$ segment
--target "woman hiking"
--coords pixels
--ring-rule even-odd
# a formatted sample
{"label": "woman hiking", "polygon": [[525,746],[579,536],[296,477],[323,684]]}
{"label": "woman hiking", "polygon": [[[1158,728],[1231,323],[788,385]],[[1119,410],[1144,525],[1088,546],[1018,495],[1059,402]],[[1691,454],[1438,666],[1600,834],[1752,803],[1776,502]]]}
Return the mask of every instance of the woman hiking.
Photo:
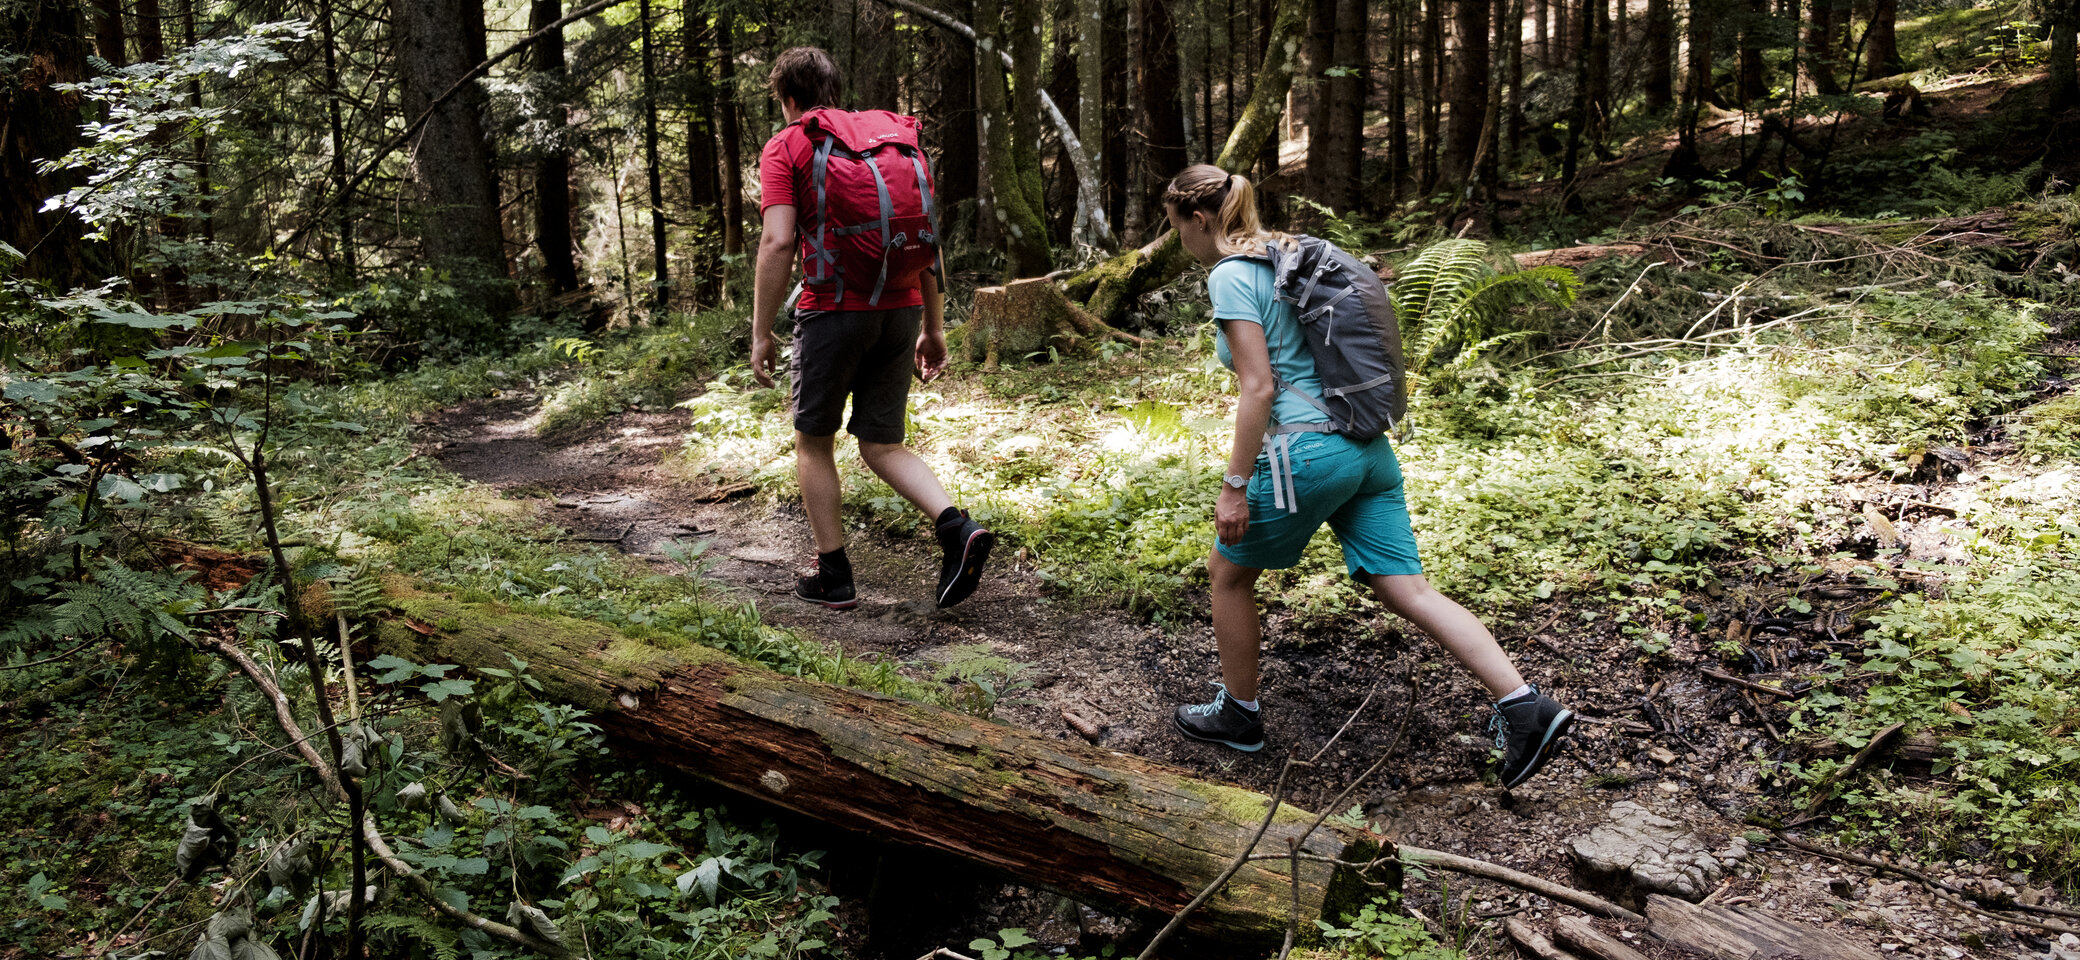
{"label": "woman hiking", "polygon": [[1290,476],[1274,477],[1264,438],[1272,426],[1326,422],[1315,364],[1292,304],[1279,299],[1272,267],[1261,258],[1267,244],[1294,244],[1292,238],[1260,227],[1251,181],[1204,164],[1190,167],[1170,182],[1164,200],[1169,220],[1189,255],[1212,268],[1207,281],[1219,359],[1236,374],[1240,390],[1232,450],[1215,510],[1218,541],[1208,560],[1212,586],[1212,615],[1223,679],[1212,702],[1178,706],[1174,721],[1185,736],[1252,752],[1264,745],[1258,686],[1261,622],[1254,587],[1263,570],[1292,568],[1321,524],[1328,523],[1342,547],[1350,575],[1369,585],[1385,607],[1422,629],[1471,671],[1496,698],[1490,727],[1503,757],[1499,777],[1505,789],[1521,784],[1544,766],[1573,722],[1573,713],[1526,682],[1487,628],[1467,610],[1432,587],[1424,577],[1404,498],[1403,477],[1388,439],[1357,440],[1332,432],[1295,432],[1281,458]]}

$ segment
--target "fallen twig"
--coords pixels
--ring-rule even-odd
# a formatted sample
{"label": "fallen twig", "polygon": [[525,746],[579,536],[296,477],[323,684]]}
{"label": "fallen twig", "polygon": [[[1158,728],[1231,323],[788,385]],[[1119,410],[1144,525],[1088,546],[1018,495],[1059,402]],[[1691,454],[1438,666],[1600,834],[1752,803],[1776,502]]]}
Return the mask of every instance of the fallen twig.
{"label": "fallen twig", "polygon": [[1499,882],[1561,902],[1590,914],[1635,923],[1645,923],[1645,918],[1634,911],[1591,894],[1492,863],[1402,844],[1397,846],[1399,859],[1405,864],[1419,866],[1432,866]]}
{"label": "fallen twig", "polygon": [[1699,671],[1702,675],[1747,690],[1785,700],[1798,699],[1802,694],[1768,686],[1743,679],[1713,668],[1706,668]]}
{"label": "fallen twig", "polygon": [[1812,819],[1820,808],[1835,797],[1835,787],[1856,773],[1873,759],[1896,738],[1904,728],[1906,722],[1902,721],[1893,724],[1880,731],[1845,765],[1828,778],[1801,813],[1800,819],[1786,826],[1796,826]]}
{"label": "fallen twig", "polygon": [[1555,939],[1561,944],[1603,960],[1647,960],[1643,954],[1631,947],[1597,930],[1586,921],[1575,917],[1562,917],[1554,919],[1553,928]]}
{"label": "fallen twig", "polygon": [[0,671],[18,670],[50,663],[62,660],[83,649],[97,641],[99,637],[90,637],[90,638],[56,655],[37,660],[19,664],[0,666]]}
{"label": "fallen twig", "polygon": [[1542,933],[1528,923],[1517,918],[1510,918],[1504,922],[1504,928],[1511,939],[1533,955],[1544,960],[1575,960],[1573,955],[1559,949]]}

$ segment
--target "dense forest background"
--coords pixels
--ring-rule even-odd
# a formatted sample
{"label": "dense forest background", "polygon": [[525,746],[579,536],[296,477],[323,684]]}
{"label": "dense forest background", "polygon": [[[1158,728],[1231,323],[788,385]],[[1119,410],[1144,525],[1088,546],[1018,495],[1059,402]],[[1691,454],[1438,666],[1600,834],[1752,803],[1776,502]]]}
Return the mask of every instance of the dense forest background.
{"label": "dense forest background", "polygon": [[[1165,920],[799,816],[626,739],[632,716],[588,682],[722,657],[788,682],[843,685],[925,713],[1168,763],[1208,783],[1274,794],[1358,830],[1578,884],[1567,845],[1627,799],[1681,821],[1724,861],[1715,894],[1898,956],[2074,956],[2080,872],[2080,219],[2080,7],[2066,0],[603,0],[305,0],[0,0],[0,891],[0,957],[910,957],[944,946],[987,960],[1139,953]],[[1172,737],[1166,711],[1214,675],[1204,562],[1233,406],[1197,269],[1164,231],[1163,183],[1194,161],[1257,179],[1270,225],[1327,236],[1390,276],[1415,394],[1401,456],[1428,577],[1491,624],[1527,673],[1583,710],[1571,750],[1515,797],[1491,786],[1480,693],[1412,630],[1351,589],[1328,535],[1264,584],[1273,750],[1241,760]],[[783,595],[806,551],[785,389],[758,389],[746,368],[759,149],[782,122],[764,77],[780,51],[822,45],[845,72],[844,105],[919,115],[943,203],[954,367],[911,395],[910,443],[1003,543],[980,594],[953,612],[919,598],[935,567],[921,519],[841,444],[849,531],[867,600],[855,617],[806,611]],[[1514,956],[1515,923],[1548,924],[1556,900],[1409,862],[1406,883],[1293,929],[1311,958]]]}

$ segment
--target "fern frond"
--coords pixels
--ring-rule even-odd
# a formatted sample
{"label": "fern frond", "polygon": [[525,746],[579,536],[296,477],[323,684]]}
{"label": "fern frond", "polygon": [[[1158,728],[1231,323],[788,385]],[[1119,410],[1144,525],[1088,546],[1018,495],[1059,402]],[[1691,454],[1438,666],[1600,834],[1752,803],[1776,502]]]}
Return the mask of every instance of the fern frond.
{"label": "fern frond", "polygon": [[1390,290],[1399,323],[1406,329],[1424,327],[1439,311],[1440,306],[1458,302],[1465,290],[1482,278],[1495,272],[1486,262],[1487,245],[1480,240],[1452,239],[1429,245],[1396,271],[1396,279]]}
{"label": "fern frond", "polygon": [[363,927],[368,930],[409,936],[425,944],[437,960],[461,960],[458,934],[441,926],[428,917],[387,913],[380,913],[363,918]]}

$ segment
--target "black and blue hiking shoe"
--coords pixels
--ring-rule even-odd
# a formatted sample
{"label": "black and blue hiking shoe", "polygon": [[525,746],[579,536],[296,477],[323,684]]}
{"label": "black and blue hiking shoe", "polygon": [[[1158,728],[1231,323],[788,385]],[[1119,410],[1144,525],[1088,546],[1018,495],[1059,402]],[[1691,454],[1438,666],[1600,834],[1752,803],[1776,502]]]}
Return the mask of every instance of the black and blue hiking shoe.
{"label": "black and blue hiking shoe", "polygon": [[1245,752],[1256,752],[1264,746],[1263,731],[1260,712],[1243,708],[1230,698],[1223,684],[1217,681],[1212,684],[1219,690],[1211,703],[1179,705],[1174,712],[1174,720],[1181,733],[1190,738],[1224,745]]}
{"label": "black and blue hiking shoe", "polygon": [[1493,705],[1497,714],[1491,719],[1489,728],[1494,737],[1495,748],[1503,754],[1499,776],[1504,789],[1514,788],[1536,774],[1550,759],[1574,721],[1574,714],[1532,686],[1530,692]]}
{"label": "black and blue hiking shoe", "polygon": [[970,596],[978,585],[983,569],[995,540],[994,534],[971,519],[965,511],[956,511],[949,509],[951,516],[935,526],[937,538],[944,551],[941,574],[938,581],[937,606],[941,608],[951,607]]}

